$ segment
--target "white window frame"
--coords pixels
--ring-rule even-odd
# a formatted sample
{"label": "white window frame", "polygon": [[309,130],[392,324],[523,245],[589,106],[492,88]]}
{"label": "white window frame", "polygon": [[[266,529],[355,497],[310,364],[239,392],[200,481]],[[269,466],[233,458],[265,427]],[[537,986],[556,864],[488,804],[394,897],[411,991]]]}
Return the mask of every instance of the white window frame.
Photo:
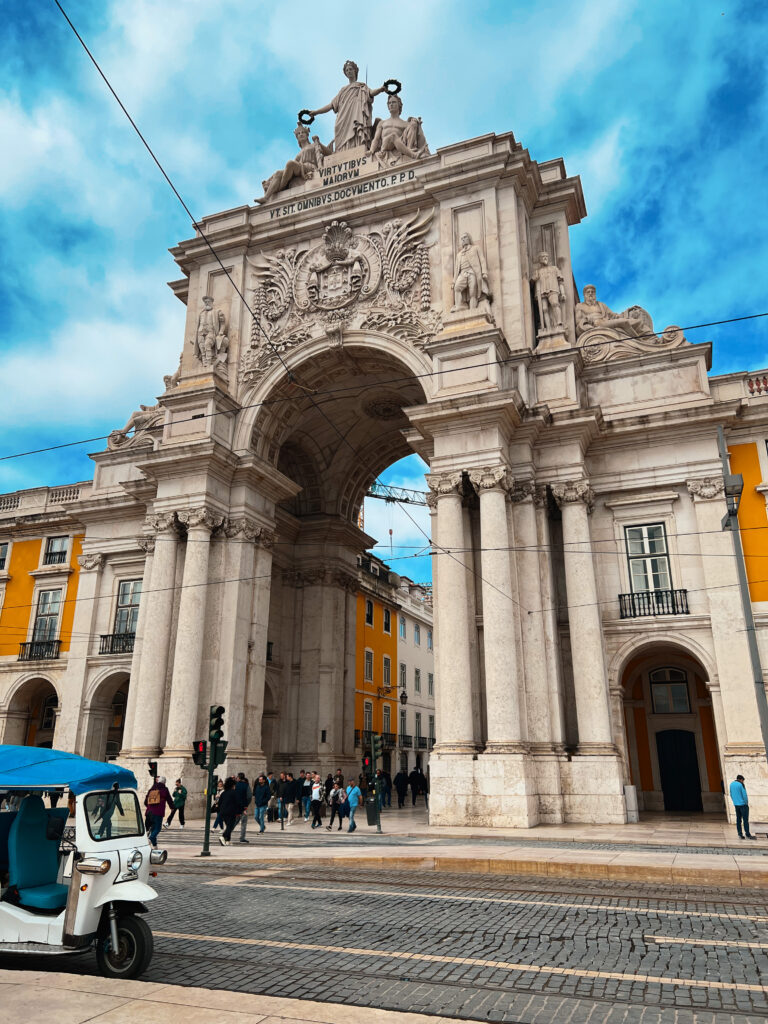
{"label": "white window frame", "polygon": [[414,623],[413,628],[413,640],[414,646],[420,646],[421,640],[421,632],[419,623]]}
{"label": "white window frame", "polygon": [[422,716],[421,712],[415,712],[414,738],[418,738],[422,736],[421,727],[422,729]]}
{"label": "white window frame", "polygon": [[[44,538],[41,547],[41,567],[56,566],[66,566],[68,565],[72,539],[70,535],[64,535],[56,534]],[[62,551],[65,555],[64,559],[48,562],[47,560],[49,553],[61,554]],[[50,550],[50,544],[55,541],[63,541],[63,547]]]}
{"label": "white window frame", "polygon": [[386,635],[391,635],[391,612],[388,608],[384,608],[383,613],[383,630]]}
{"label": "white window frame", "polygon": [[433,631],[431,627],[427,631],[427,650],[432,651],[433,649]]}
{"label": "white window frame", "polygon": [[[674,589],[671,562],[665,524],[661,521],[655,522],[627,524],[624,528],[627,568],[631,593],[653,593],[657,591],[668,591]],[[665,585],[655,586],[653,570],[654,563],[665,565],[666,577]],[[633,566],[642,563],[645,582],[651,586],[636,587]],[[632,553],[630,549],[630,532],[635,532],[634,540],[639,541],[643,548],[643,553]],[[651,545],[659,544],[659,539],[663,542],[663,551],[651,552]],[[650,538],[649,530],[661,530],[661,538]]]}
{"label": "white window frame", "polygon": [[[374,626],[374,604],[372,600],[366,598],[365,607],[365,622],[366,626]],[[369,615],[369,609],[370,611],[370,618]]]}
{"label": "white window frame", "polygon": [[428,689],[428,696],[434,696],[434,673],[429,671],[427,675]]}
{"label": "white window frame", "polygon": [[365,700],[363,708],[363,728],[365,732],[372,732],[373,716],[373,703],[369,700]]}
{"label": "white window frame", "polygon": [[407,722],[407,712],[405,708],[401,708],[399,716],[399,727],[401,735],[408,735]]}
{"label": "white window frame", "polygon": [[434,742],[435,738],[435,715],[431,713],[428,717],[429,739]]}
{"label": "white window frame", "polygon": [[421,670],[417,666],[414,670],[414,689],[415,693],[421,693]]}
{"label": "white window frame", "polygon": [[[47,642],[59,639],[60,633],[62,610],[64,602],[62,595],[64,591],[64,587],[51,587],[49,588],[41,588],[37,591],[35,603],[35,615],[30,638],[32,642]],[[44,602],[44,597],[49,594],[58,594],[58,603],[55,615],[55,627],[52,635],[38,636],[38,623],[43,617],[47,620],[54,618],[48,611],[41,614],[41,606]]]}
{"label": "white window frame", "polygon": [[373,682],[374,662],[374,653],[372,649],[366,648],[364,652],[364,681],[369,682]]}
{"label": "white window frame", "polygon": [[382,733],[392,733],[391,724],[391,705],[384,703],[382,709]]}
{"label": "white window frame", "polygon": [[399,615],[399,637],[403,642],[407,641],[407,628],[406,617],[403,615]]}
{"label": "white window frame", "polygon": [[383,657],[383,668],[382,687],[391,687],[391,658],[385,654]]}
{"label": "white window frame", "polygon": [[[113,622],[113,634],[118,635],[135,635],[141,598],[142,585],[143,581],[141,578],[117,579],[117,593],[115,611]],[[118,629],[118,620],[122,609],[129,609],[126,618],[126,626],[133,618],[133,629]],[[121,603],[121,595],[122,589],[127,586],[131,587],[130,596],[133,597],[138,587],[138,600]]]}
{"label": "white window frame", "polygon": [[399,667],[399,682],[400,688],[404,690],[407,689],[407,666],[405,662],[400,662]]}
{"label": "white window frame", "polygon": [[0,552],[4,546],[5,548],[5,556],[0,567],[0,574],[7,574],[10,561],[12,542],[9,540],[0,540]]}

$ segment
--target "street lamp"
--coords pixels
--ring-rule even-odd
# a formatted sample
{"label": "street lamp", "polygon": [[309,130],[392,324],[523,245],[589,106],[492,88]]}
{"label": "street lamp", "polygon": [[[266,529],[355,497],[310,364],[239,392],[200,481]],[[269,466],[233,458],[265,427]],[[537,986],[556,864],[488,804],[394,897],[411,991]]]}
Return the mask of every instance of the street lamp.
{"label": "street lamp", "polygon": [[[377,693],[379,697],[389,696],[396,687],[391,686],[389,687],[381,687],[377,688]],[[407,693],[404,689],[400,693],[399,701],[401,705],[405,706],[408,700]]]}
{"label": "street lamp", "polygon": [[743,475],[726,473],[724,476],[724,488],[728,513],[728,517],[737,515],[740,502],[744,486]]}

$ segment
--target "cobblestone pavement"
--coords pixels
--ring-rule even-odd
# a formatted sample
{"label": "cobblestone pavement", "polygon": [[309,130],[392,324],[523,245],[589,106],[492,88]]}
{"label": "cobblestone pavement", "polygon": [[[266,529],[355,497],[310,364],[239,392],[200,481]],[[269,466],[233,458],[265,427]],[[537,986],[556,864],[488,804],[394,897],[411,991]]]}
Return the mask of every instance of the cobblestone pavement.
{"label": "cobblestone pavement", "polygon": [[[305,868],[274,868],[265,863],[235,866],[200,861],[162,870],[157,882],[160,898],[150,908],[157,949],[145,980],[485,1020],[543,1024],[720,1024],[768,1020],[768,909],[759,890],[681,889],[672,887],[547,879],[355,870],[333,873],[312,867],[310,850]],[[76,960],[24,958],[27,969],[95,973],[95,959],[89,954]],[[11,966],[10,958],[0,958],[0,967]]]}

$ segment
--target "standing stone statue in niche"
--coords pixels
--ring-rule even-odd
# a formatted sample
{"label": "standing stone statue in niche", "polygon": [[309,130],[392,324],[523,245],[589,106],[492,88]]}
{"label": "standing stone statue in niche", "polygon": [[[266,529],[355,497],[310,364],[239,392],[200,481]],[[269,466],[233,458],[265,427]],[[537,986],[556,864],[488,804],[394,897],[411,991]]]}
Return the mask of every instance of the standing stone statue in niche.
{"label": "standing stone statue in niche", "polygon": [[306,113],[312,118],[320,114],[332,111],[336,114],[334,142],[335,153],[362,145],[368,146],[370,142],[372,119],[372,107],[375,96],[385,91],[384,85],[376,89],[372,89],[365,83],[358,82],[359,68],[354,61],[349,60],[344,64],[343,71],[348,80],[348,84],[342,87],[330,103],[316,110],[302,111],[299,115]]}
{"label": "standing stone statue in niche", "polygon": [[322,167],[324,157],[332,153],[334,147],[323,145],[315,134],[309,142],[310,134],[307,126],[299,123],[295,129],[294,134],[300,146],[299,152],[296,157],[288,161],[283,169],[277,171],[266,180],[262,182],[264,189],[264,196],[255,200],[258,204],[268,202],[273,196],[287,188],[296,179],[303,181],[313,176],[316,170]]}
{"label": "standing stone statue in niche", "polygon": [[633,337],[644,335],[653,335],[652,319],[640,306],[634,306],[621,313],[614,313],[603,303],[596,300],[596,288],[592,284],[584,286],[584,300],[576,304],[575,313],[577,337],[594,328],[612,328]]}
{"label": "standing stone statue in niche", "polygon": [[392,165],[401,162],[403,157],[413,160],[428,155],[429,151],[424,135],[420,118],[412,117],[406,121],[401,118],[403,104],[398,95],[390,94],[387,101],[390,117],[386,119],[378,121],[369,153],[376,156],[379,164]]}
{"label": "standing stone statue in niche", "polygon": [[229,341],[226,331],[226,320],[223,312],[213,308],[214,299],[210,296],[203,296],[203,308],[199,315],[195,337],[191,343],[194,348],[197,359],[205,366],[212,366],[217,363],[226,363]]}
{"label": "standing stone statue in niche", "polygon": [[538,257],[539,269],[534,273],[535,291],[539,312],[541,325],[544,330],[551,331],[563,328],[563,305],[566,300],[563,275],[557,266],[550,264],[548,252],[541,252]]}
{"label": "standing stone statue in niche", "polygon": [[470,235],[466,232],[461,235],[461,248],[456,258],[454,282],[454,304],[451,311],[455,312],[464,309],[476,309],[483,298],[491,302],[492,297],[488,281],[485,259],[479,247],[473,243]]}

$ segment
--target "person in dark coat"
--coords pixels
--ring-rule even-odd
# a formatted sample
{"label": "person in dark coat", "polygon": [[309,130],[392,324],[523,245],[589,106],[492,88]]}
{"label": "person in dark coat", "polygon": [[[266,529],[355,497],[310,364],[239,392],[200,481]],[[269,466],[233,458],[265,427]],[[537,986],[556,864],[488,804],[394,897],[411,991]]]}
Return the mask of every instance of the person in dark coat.
{"label": "person in dark coat", "polygon": [[416,804],[417,797],[421,791],[421,774],[415,767],[411,772],[408,778],[409,785],[411,789],[412,805],[415,806]]}
{"label": "person in dark coat", "polygon": [[393,781],[394,787],[397,793],[398,799],[398,807],[399,809],[403,808],[408,786],[408,776],[405,770],[401,769],[396,775]]}
{"label": "person in dark coat", "polygon": [[293,772],[286,772],[287,776],[283,794],[284,807],[287,815],[286,824],[288,826],[292,825],[296,807],[297,800],[299,800],[299,785],[294,777]]}
{"label": "person in dark coat", "polygon": [[166,784],[165,776],[158,776],[146,796],[144,801],[147,813],[147,821],[149,825],[149,841],[153,847],[157,847],[157,837],[161,830],[164,818],[166,805],[169,811],[173,810],[173,801]]}
{"label": "person in dark coat", "polygon": [[219,799],[219,814],[225,824],[224,833],[218,837],[221,845],[226,846],[230,845],[231,835],[238,817],[241,812],[241,799],[235,788],[235,780],[230,777],[225,780],[223,790]]}
{"label": "person in dark coat", "polygon": [[260,833],[265,833],[265,818],[271,793],[270,788],[265,775],[261,775],[254,781],[253,792],[253,797],[255,810],[254,814],[255,820],[258,824]]}
{"label": "person in dark coat", "polygon": [[248,843],[246,836],[246,832],[248,816],[248,810],[252,797],[252,791],[244,773],[239,772],[237,778],[235,785],[235,789],[241,804],[240,831],[240,837],[239,841],[242,843]]}

